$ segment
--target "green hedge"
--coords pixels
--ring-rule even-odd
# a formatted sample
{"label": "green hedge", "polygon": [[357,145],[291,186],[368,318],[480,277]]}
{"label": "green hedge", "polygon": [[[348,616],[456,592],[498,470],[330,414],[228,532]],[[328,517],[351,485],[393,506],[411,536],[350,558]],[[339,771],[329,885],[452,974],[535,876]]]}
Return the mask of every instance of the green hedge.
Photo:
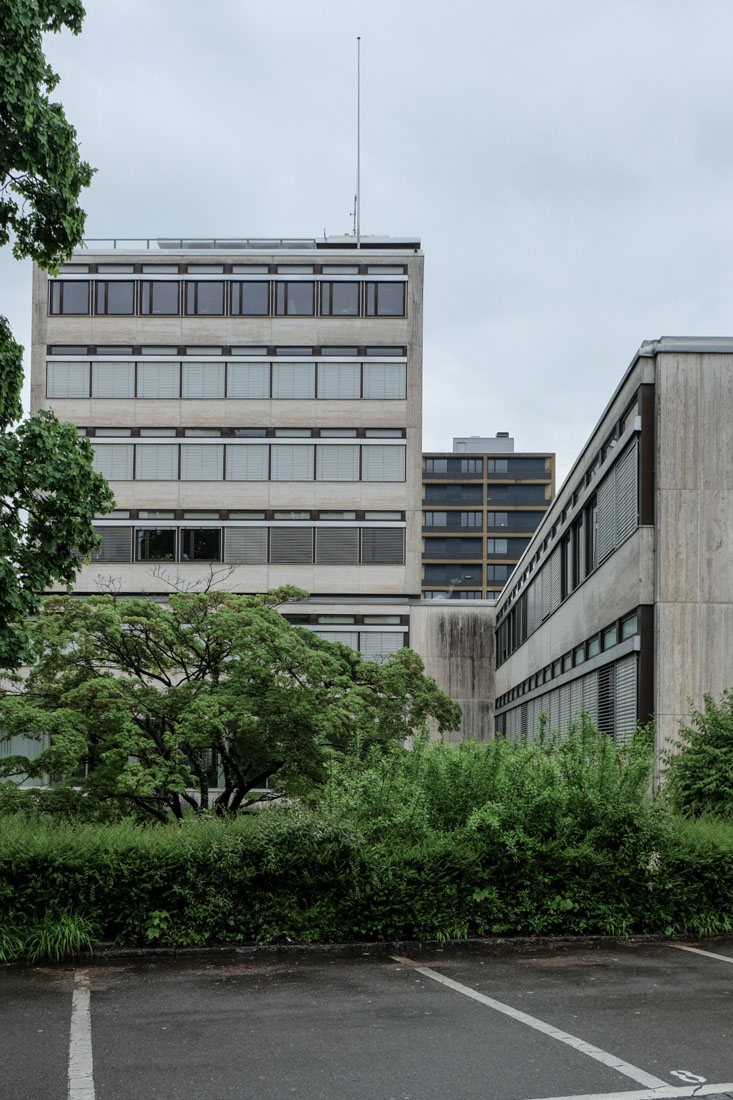
{"label": "green hedge", "polygon": [[135,945],[198,945],[210,942],[245,942],[440,939],[499,934],[717,933],[733,930],[733,822],[714,819],[686,820],[646,796],[651,761],[648,733],[622,751],[587,726],[566,741],[514,746],[504,742],[456,747],[419,745],[410,753],[398,748],[341,764],[311,803],[272,808],[232,821],[192,819],[175,826],[143,826],[134,822],[78,823],[34,811],[0,816],[0,958],[57,957],[100,940]]}

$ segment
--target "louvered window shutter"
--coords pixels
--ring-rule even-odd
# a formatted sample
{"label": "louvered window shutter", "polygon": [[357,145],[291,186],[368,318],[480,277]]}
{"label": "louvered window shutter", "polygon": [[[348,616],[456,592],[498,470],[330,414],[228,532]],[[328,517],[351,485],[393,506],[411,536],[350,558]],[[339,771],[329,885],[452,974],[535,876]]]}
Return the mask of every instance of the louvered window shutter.
{"label": "louvered window shutter", "polygon": [[637,445],[635,440],[619,459],[616,466],[616,546],[620,545],[636,528],[638,524],[637,455]]}
{"label": "louvered window shutter", "polygon": [[95,562],[128,562],[132,560],[132,527],[94,527],[95,534],[102,536],[102,543],[98,550],[92,551],[91,560]]}
{"label": "louvered window shutter", "polygon": [[597,558],[598,564],[611,553],[615,547],[616,529],[615,517],[616,513],[616,481],[615,472],[613,468],[600,483],[597,496]]}
{"label": "louvered window shutter", "polygon": [[222,479],[224,445],[214,444],[209,445],[183,444],[181,448],[181,479],[189,481],[217,481]]}
{"label": "louvered window shutter", "polygon": [[360,399],[360,363],[319,363],[318,370],[318,397],[322,399]]}
{"label": "louvered window shutter", "polygon": [[297,364],[275,363],[273,367],[272,392],[273,398],[286,399],[306,399],[315,397],[315,365],[310,363]]}
{"label": "louvered window shutter", "polygon": [[359,533],[358,528],[316,528],[316,541],[315,562],[321,564],[358,564],[359,558]]}
{"label": "louvered window shutter", "polygon": [[615,680],[615,722],[614,735],[616,741],[624,741],[629,739],[636,729],[637,721],[637,654],[632,653],[618,661],[615,666],[616,673]]}
{"label": "louvered window shutter", "polygon": [[138,388],[137,397],[142,398],[178,398],[180,394],[180,367],[178,363],[147,362],[141,360],[138,364]]}
{"label": "louvered window shutter", "polygon": [[401,363],[391,363],[387,364],[375,363],[363,363],[363,398],[375,400],[396,399],[406,399],[406,365]]}
{"label": "louvered window shutter", "polygon": [[598,672],[594,671],[583,676],[583,709],[587,712],[594,722],[598,722]]}
{"label": "louvered window shutter", "polygon": [[327,641],[345,645],[358,652],[359,648],[359,636],[357,631],[329,631],[318,628],[313,631],[317,635]]}
{"label": "louvered window shutter", "polygon": [[270,535],[270,562],[277,564],[285,564],[289,563],[306,564],[313,563],[313,527],[298,527],[272,527]]}
{"label": "louvered window shutter", "polygon": [[558,545],[551,554],[549,562],[550,592],[550,599],[549,608],[550,612],[554,611],[560,606],[561,600],[561,549]]}
{"label": "louvered window shutter", "polygon": [[51,398],[80,398],[89,396],[89,364],[72,362],[49,362],[47,366],[47,396]]}
{"label": "louvered window shutter", "polygon": [[370,445],[363,445],[362,450],[362,480],[367,481],[376,481],[393,482],[405,480],[405,446]]}
{"label": "louvered window shutter", "polygon": [[225,532],[224,553],[224,562],[232,564],[263,564],[267,562],[268,531],[267,527],[248,527],[244,528],[226,528]]}
{"label": "louvered window shutter", "polygon": [[136,480],[178,480],[178,445],[158,444],[136,444]]}
{"label": "louvered window shutter", "polygon": [[224,398],[224,363],[193,363],[184,362],[182,369],[182,397],[190,399],[201,399]]}
{"label": "louvered window shutter", "polygon": [[363,528],[361,534],[361,559],[363,564],[404,564],[405,556],[405,528]]}
{"label": "louvered window shutter", "polygon": [[121,362],[101,362],[92,364],[92,396],[98,398],[135,398],[135,362],[123,361]]}
{"label": "louvered window shutter", "polygon": [[270,363],[239,363],[229,362],[227,366],[227,397],[243,399],[268,399],[270,395]]}
{"label": "louvered window shutter", "polygon": [[298,445],[278,444],[271,447],[272,457],[271,463],[272,467],[271,477],[272,481],[304,481],[313,480],[314,464],[313,445]]}
{"label": "louvered window shutter", "polygon": [[109,481],[133,480],[133,444],[93,444],[94,454],[94,468],[96,472],[100,473]]}
{"label": "louvered window shutter", "polygon": [[238,445],[227,445],[226,452],[226,480],[259,481],[267,481],[269,477],[269,446],[265,444],[242,444]]}
{"label": "louvered window shutter", "polygon": [[359,481],[359,447],[355,445],[347,445],[336,444],[332,445],[316,445],[316,479],[322,481]]}

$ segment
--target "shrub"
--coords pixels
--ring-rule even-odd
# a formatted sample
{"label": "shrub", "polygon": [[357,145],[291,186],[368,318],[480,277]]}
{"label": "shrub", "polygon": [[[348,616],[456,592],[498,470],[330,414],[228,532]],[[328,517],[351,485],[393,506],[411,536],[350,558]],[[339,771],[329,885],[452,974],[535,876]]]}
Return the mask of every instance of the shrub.
{"label": "shrub", "polygon": [[695,815],[710,813],[733,818],[733,690],[726,690],[718,703],[710,695],[705,695],[703,711],[692,709],[692,724],[681,731],[684,739],[677,743],[676,751],[666,755],[666,792],[674,807],[684,813]]}

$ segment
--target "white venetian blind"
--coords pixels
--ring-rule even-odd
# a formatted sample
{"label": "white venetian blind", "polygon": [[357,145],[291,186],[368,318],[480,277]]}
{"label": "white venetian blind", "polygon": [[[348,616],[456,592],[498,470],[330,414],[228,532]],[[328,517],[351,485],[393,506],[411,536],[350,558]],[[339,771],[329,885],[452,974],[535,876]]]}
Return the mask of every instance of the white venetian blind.
{"label": "white venetian blind", "polygon": [[268,399],[270,395],[270,368],[269,363],[249,363],[229,362],[227,366],[227,397],[243,399]]}
{"label": "white venetian blind", "polygon": [[271,480],[276,481],[302,481],[313,480],[314,466],[313,445],[308,445],[273,444],[271,448]]}
{"label": "white venetian blind", "polygon": [[318,397],[322,399],[360,399],[360,363],[336,363],[320,362],[318,368]]}
{"label": "white venetian blind", "polygon": [[226,480],[242,480],[265,481],[269,480],[269,446],[265,444],[243,444],[239,445],[227,445],[226,452]]}
{"label": "white venetian blind", "polygon": [[231,564],[263,564],[267,562],[268,529],[264,527],[248,527],[244,528],[225,528],[224,561]]}
{"label": "white venetian blind", "polygon": [[47,396],[51,398],[76,398],[89,396],[89,363],[61,362],[48,362],[47,367]]}
{"label": "white venetian blind", "polygon": [[224,446],[219,444],[204,445],[192,444],[181,444],[181,480],[194,481],[217,481],[222,479],[223,473],[223,460]]}
{"label": "white venetian blind", "polygon": [[364,658],[381,662],[388,656],[404,646],[404,633],[395,631],[383,631],[365,632],[361,631],[360,636],[360,652]]}
{"label": "white venetian blind", "polygon": [[274,363],[272,370],[272,397],[282,399],[306,399],[315,397],[315,365],[311,363],[294,364],[280,363]]}
{"label": "white venetian blind", "polygon": [[344,631],[326,630],[314,627],[313,632],[319,637],[329,642],[345,645],[358,652],[359,648],[359,636],[357,631]]}
{"label": "white venetian blind", "polygon": [[637,445],[635,440],[621,456],[616,464],[616,546],[620,545],[638,526]]}
{"label": "white venetian blind", "polygon": [[136,449],[136,480],[178,480],[178,445],[146,444],[137,444]]}
{"label": "white venetian blind", "polygon": [[371,445],[362,447],[362,481],[405,481],[405,446]]}
{"label": "white venetian blind", "polygon": [[608,473],[599,486],[597,496],[597,559],[599,563],[612,552],[616,544],[616,529],[615,524],[616,502],[616,484],[615,467]]}
{"label": "white venetian blind", "polygon": [[142,398],[178,398],[180,394],[180,367],[178,362],[172,363],[139,361],[138,366],[137,397]]}
{"label": "white venetian blind", "polygon": [[94,454],[94,468],[96,472],[101,473],[108,481],[125,480],[132,480],[133,474],[133,444],[93,444]]}
{"label": "white venetian blind", "polygon": [[402,363],[373,363],[365,362],[363,366],[363,398],[368,399],[406,399],[406,365]]}
{"label": "white venetian blind", "polygon": [[120,362],[96,362],[92,364],[92,396],[98,398],[135,398],[135,363],[130,361],[122,361]]}
{"label": "white venetian blind", "polygon": [[615,692],[614,736],[616,741],[624,741],[630,738],[636,729],[637,721],[637,655],[634,652],[616,663]]}
{"label": "white venetian blind", "polygon": [[225,394],[225,368],[223,363],[184,362],[182,368],[182,391],[181,396],[185,399],[200,399],[223,398]]}
{"label": "white venetian blind", "polygon": [[359,481],[359,445],[351,445],[333,444],[333,445],[316,445],[316,479],[323,481]]}

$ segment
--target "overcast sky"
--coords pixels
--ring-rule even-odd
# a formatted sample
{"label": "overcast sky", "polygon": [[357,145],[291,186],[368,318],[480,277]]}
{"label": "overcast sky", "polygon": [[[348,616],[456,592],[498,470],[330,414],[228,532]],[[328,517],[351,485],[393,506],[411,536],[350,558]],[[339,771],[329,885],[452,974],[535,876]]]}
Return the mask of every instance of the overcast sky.
{"label": "overcast sky", "polygon": [[[47,54],[62,78],[56,93],[77,129],[84,156],[99,170],[84,198],[88,236],[312,236],[350,232],[356,169],[356,35],[362,38],[362,233],[420,236],[425,254],[424,448],[450,450],[453,435],[512,433],[518,450],[556,450],[559,474],[564,477],[641,341],[663,335],[733,335],[733,66],[730,62],[733,10],[730,0],[418,0],[278,0],[88,0],[83,34],[46,37]],[[22,343],[30,343],[30,272],[5,250],[0,259],[1,304]]]}

